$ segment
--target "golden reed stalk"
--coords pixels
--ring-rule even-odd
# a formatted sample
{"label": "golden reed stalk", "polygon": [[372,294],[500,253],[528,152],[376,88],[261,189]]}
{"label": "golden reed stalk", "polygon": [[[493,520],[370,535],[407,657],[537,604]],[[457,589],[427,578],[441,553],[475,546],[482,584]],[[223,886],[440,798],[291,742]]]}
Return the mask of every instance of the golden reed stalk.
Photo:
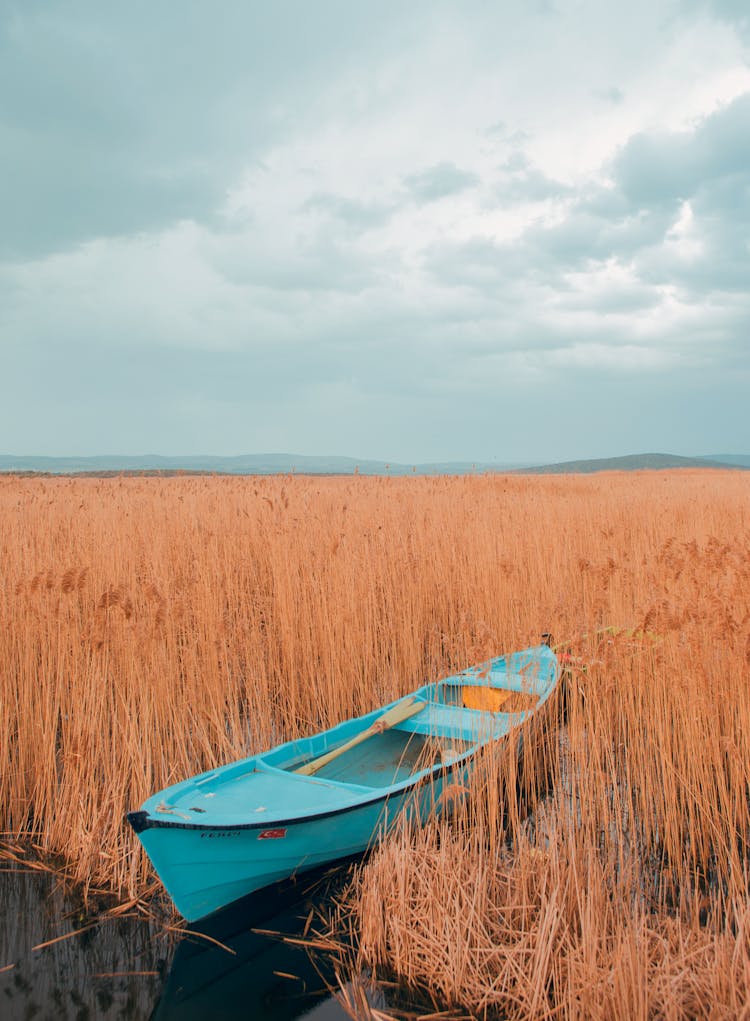
{"label": "golden reed stalk", "polygon": [[[471,793],[449,792],[458,809],[454,820],[396,836],[360,873],[350,901],[366,961],[481,1014],[485,1009],[510,1017],[735,1017],[750,994],[747,902],[750,763],[750,478],[745,473],[690,471],[565,477],[377,478],[0,478],[0,830],[64,857],[79,882],[133,896],[145,890],[148,868],[122,818],[150,793],[178,779],[373,708],[421,683],[497,653],[535,643],[545,629],[568,642],[576,661],[563,740],[541,734],[517,779],[513,756],[484,755]],[[526,798],[500,797],[519,781]]]}

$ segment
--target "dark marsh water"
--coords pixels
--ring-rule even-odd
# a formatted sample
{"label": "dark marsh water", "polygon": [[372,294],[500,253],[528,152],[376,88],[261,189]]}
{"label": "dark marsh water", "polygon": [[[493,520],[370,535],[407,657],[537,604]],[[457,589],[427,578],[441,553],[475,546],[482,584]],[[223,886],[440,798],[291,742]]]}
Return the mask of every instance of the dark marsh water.
{"label": "dark marsh water", "polygon": [[[223,1019],[339,1021],[348,1016],[327,987],[335,983],[331,962],[321,954],[313,961],[306,950],[252,929],[301,936],[310,912],[326,902],[346,874],[344,869],[254,894],[201,928],[230,948],[234,954],[198,936],[183,936],[165,930],[164,925],[140,916],[109,920],[91,926],[72,894],[64,892],[49,873],[32,873],[0,863],[0,1019],[74,1021],[152,1019],[156,1021]],[[33,947],[80,928],[80,933],[41,949]],[[383,1008],[386,1002],[376,993],[374,1002]]]}

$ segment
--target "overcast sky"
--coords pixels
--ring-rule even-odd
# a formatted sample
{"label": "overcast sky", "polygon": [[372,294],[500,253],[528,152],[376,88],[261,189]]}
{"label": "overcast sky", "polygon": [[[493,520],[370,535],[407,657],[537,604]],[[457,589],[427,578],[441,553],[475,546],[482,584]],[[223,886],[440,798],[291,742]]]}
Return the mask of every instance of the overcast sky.
{"label": "overcast sky", "polygon": [[0,452],[34,454],[298,452],[392,459],[551,460],[658,450],[679,453],[750,452],[750,4],[745,0],[508,0],[494,2],[308,2],[0,2]]}

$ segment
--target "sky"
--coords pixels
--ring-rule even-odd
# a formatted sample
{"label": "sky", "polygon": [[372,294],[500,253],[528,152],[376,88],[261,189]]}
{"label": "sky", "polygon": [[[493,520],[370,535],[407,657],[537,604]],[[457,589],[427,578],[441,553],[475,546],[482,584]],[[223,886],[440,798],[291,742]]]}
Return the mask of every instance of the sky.
{"label": "sky", "polygon": [[20,454],[233,454],[278,451],[394,460],[548,461],[654,451],[690,454],[750,453],[750,6],[746,0],[505,0],[494,2],[298,0],[110,4],[0,1],[0,452]]}

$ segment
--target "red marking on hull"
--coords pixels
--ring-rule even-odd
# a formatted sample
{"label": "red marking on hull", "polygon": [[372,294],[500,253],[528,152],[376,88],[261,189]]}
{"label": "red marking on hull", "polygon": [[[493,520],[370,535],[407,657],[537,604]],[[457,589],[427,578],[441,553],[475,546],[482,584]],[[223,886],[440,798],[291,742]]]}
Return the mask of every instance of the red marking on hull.
{"label": "red marking on hull", "polygon": [[286,837],[287,829],[284,828],[280,829],[273,829],[265,830],[260,833],[258,838],[259,840],[270,839],[278,839]]}

